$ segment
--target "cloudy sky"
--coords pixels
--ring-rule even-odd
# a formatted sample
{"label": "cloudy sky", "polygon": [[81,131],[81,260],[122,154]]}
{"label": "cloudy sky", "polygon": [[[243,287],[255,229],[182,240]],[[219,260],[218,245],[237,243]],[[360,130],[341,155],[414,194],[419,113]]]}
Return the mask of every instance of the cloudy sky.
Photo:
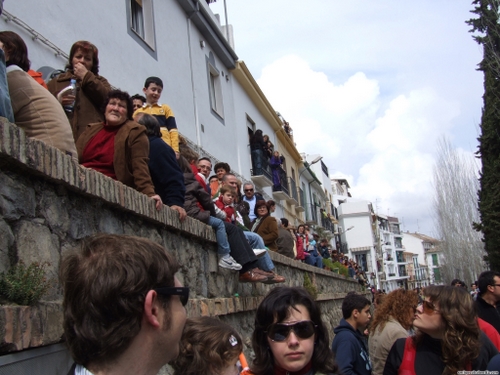
{"label": "cloudy sky", "polygon": [[[445,134],[460,152],[472,154],[476,149],[482,102],[482,73],[475,70],[483,51],[472,39],[464,21],[472,17],[470,0],[388,0],[366,1],[310,0],[306,1],[260,0],[247,1],[226,0],[229,23],[233,25],[236,53],[247,65],[275,109],[280,112],[293,128],[298,150],[302,152],[322,154],[332,176],[344,176],[349,180],[353,197],[371,200],[379,213],[397,216],[404,222],[404,229],[433,235],[432,202],[433,193],[432,174],[437,140]],[[210,7],[224,19],[223,0],[219,0]]]}

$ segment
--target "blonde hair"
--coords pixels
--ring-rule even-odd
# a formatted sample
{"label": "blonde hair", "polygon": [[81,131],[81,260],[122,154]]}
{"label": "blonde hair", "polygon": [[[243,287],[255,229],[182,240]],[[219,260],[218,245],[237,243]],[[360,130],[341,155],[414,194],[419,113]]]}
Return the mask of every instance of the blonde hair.
{"label": "blonde hair", "polygon": [[210,317],[199,317],[188,319],[186,322],[181,340],[179,346],[179,356],[170,364],[174,369],[174,375],[215,375],[236,360],[243,349],[242,339],[235,329],[227,324],[217,319]]}

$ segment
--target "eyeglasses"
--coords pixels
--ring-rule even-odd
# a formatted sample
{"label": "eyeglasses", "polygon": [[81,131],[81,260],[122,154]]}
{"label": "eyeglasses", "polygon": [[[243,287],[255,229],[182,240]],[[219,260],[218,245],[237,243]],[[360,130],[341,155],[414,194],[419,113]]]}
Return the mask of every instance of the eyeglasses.
{"label": "eyeglasses", "polygon": [[178,295],[181,302],[184,307],[187,303],[189,298],[189,287],[163,287],[159,288],[154,289],[158,294],[167,296],[174,295]]}
{"label": "eyeglasses", "polygon": [[435,308],[434,304],[428,301],[424,300],[423,302],[418,305],[418,307],[422,306],[423,310],[424,313],[429,314],[429,315],[434,313],[435,312],[439,312],[437,313],[441,312]]}
{"label": "eyeglasses", "polygon": [[278,342],[282,342],[286,340],[292,330],[298,338],[303,339],[307,339],[314,335],[317,326],[312,321],[308,320],[303,320],[292,324],[278,323],[272,324],[266,332],[267,336],[273,341]]}
{"label": "eyeglasses", "polygon": [[205,166],[201,165],[200,168],[201,169],[205,169],[209,171],[212,171],[212,168],[209,166]]}
{"label": "eyeglasses", "polygon": [[252,192],[255,190],[253,189],[244,189],[244,192]]}

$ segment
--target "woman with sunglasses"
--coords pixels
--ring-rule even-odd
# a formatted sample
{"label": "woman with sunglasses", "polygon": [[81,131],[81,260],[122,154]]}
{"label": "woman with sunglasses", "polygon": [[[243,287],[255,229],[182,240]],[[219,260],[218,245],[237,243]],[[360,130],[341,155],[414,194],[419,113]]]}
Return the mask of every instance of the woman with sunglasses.
{"label": "woman with sunglasses", "polygon": [[457,374],[457,371],[468,370],[485,370],[490,359],[498,352],[491,342],[480,330],[477,323],[477,318],[472,299],[465,289],[448,286],[431,286],[424,289],[425,297],[421,305],[417,308],[413,325],[418,330],[415,336],[399,339],[394,344],[388,356],[384,370],[384,375],[401,374],[431,375],[436,374]]}
{"label": "woman with sunglasses", "polygon": [[[405,338],[409,336],[408,332],[412,325],[414,319],[415,309],[418,304],[418,298],[416,292],[402,289],[398,289],[386,295],[380,294],[375,297],[375,301],[379,303],[375,311],[375,315],[370,328],[369,347],[369,351],[372,364],[372,375],[382,375],[387,356],[395,341],[400,338]],[[382,296],[384,297],[381,303],[379,302]]]}
{"label": "woman with sunglasses", "polygon": [[279,287],[274,289],[263,299],[256,312],[255,327],[252,337],[252,345],[255,355],[251,369],[251,373],[255,375],[266,375],[281,374],[300,375],[329,374],[338,372],[333,354],[330,350],[328,332],[321,319],[321,313],[319,307],[305,289],[297,287]]}

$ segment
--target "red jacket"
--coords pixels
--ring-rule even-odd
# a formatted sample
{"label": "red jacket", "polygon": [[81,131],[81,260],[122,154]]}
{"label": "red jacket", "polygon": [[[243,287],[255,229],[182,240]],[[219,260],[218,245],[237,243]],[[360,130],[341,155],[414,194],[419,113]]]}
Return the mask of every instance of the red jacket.
{"label": "red jacket", "polygon": [[221,195],[215,202],[216,206],[220,209],[224,211],[226,214],[226,222],[233,223],[236,221],[236,213],[234,207],[232,206],[225,205],[223,201],[223,196]]}

